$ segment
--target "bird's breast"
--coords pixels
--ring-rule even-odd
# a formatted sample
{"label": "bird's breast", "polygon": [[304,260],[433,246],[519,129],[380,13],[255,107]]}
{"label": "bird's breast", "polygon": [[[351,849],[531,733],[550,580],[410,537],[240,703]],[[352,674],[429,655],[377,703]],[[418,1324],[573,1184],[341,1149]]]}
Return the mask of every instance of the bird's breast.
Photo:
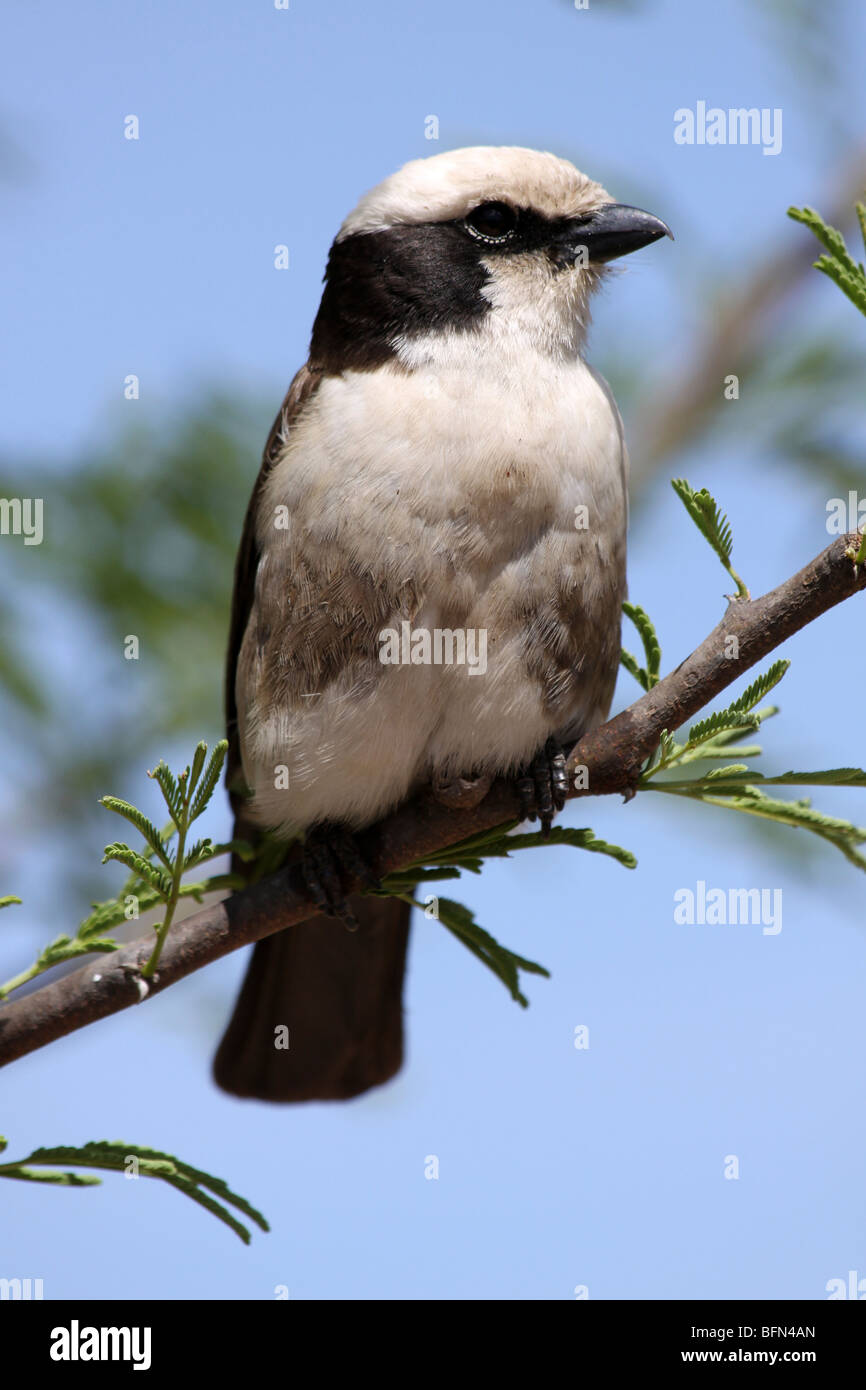
{"label": "bird's breast", "polygon": [[598,536],[625,531],[625,475],[620,423],[607,389],[580,358],[561,365],[539,357],[519,370],[512,361],[470,372],[465,363],[407,370],[390,367],[326,378],[296,427],[268,482],[260,517],[260,538],[273,543],[272,512],[281,505],[289,515],[296,540],[301,527],[309,543],[348,548],[358,563],[414,571],[487,570],[526,552],[545,532],[571,533],[579,544],[581,530]]}

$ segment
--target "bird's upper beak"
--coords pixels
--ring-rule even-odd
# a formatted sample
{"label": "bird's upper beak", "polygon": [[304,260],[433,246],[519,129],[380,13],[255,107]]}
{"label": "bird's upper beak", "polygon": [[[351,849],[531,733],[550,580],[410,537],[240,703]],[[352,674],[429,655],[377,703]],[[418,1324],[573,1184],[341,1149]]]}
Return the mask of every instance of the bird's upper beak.
{"label": "bird's upper beak", "polygon": [[605,263],[646,246],[665,236],[673,238],[673,234],[664,222],[650,213],[628,205],[610,203],[583,217],[573,220],[568,227],[563,240],[576,257],[584,247],[590,263]]}

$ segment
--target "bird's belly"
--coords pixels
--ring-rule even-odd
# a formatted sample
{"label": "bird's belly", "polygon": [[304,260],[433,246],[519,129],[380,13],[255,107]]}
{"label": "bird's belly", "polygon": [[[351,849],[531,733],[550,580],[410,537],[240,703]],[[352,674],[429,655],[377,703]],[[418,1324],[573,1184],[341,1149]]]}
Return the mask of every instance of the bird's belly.
{"label": "bird's belly", "polygon": [[429,769],[441,775],[457,775],[474,769],[502,774],[523,767],[550,735],[571,740],[607,717],[619,663],[621,604],[625,594],[624,536],[622,530],[605,543],[581,541],[576,536],[551,532],[528,554],[503,569],[466,616],[467,648],[470,634],[477,663],[439,667],[438,699],[441,715],[426,752]]}
{"label": "bird's belly", "polygon": [[[282,688],[263,657],[249,657],[245,691],[238,690],[245,773],[256,794],[252,812],[259,822],[290,833],[325,818],[359,826],[373,821],[434,773],[505,772],[526,762],[550,734],[574,734],[605,716],[619,659],[619,613],[624,590],[626,509],[624,463],[618,420],[606,392],[582,363],[573,378],[541,380],[532,396],[482,378],[469,403],[451,398],[458,386],[445,376],[433,392],[421,373],[388,382],[388,373],[352,373],[324,383],[269,480],[262,517],[283,506],[290,524],[280,532],[263,525],[259,539],[273,573],[297,574],[298,560],[324,577],[310,582],[328,597],[349,572],[361,586],[358,614],[327,640],[346,647],[346,660],[328,682],[313,680],[284,697],[264,692]],[[281,651],[279,630],[271,663],[290,667],[307,636],[301,629]],[[350,651],[365,623],[365,660]],[[376,614],[375,595],[388,594],[387,615]]]}

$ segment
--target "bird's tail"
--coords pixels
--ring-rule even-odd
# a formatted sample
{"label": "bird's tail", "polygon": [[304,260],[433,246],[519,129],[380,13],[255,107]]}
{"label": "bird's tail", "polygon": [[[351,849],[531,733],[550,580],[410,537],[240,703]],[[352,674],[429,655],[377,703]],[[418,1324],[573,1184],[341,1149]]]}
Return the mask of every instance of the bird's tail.
{"label": "bird's tail", "polygon": [[264,939],[255,946],[237,1003],[216,1055],[213,1070],[217,1085],[234,1095],[278,1102],[348,1099],[390,1079],[401,1068],[403,1057],[402,990],[411,907],[399,900],[357,896],[350,900],[360,928],[352,933],[339,921],[319,916]]}

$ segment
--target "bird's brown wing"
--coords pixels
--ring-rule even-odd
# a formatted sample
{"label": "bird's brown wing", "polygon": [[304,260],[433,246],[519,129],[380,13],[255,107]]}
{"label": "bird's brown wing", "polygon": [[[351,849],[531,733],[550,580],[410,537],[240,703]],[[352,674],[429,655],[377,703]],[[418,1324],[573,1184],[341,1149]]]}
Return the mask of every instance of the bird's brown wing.
{"label": "bird's brown wing", "polygon": [[[226,735],[229,743],[226,767],[226,782],[236,819],[235,838],[248,838],[251,829],[242,822],[244,797],[235,684],[237,667],[241,646],[253,605],[256,574],[260,557],[256,534],[256,520],[261,492],[271,470],[287,440],[292,425],[316,391],[322,379],[322,370],[308,363],[298,371],[292,381],[267,439],[260,469],[248,506],[236,561],[225,678]],[[243,872],[243,864],[233,863],[233,872]]]}
{"label": "bird's brown wing", "polygon": [[[403,1055],[402,990],[411,909],[402,901],[358,896],[350,900],[360,927],[352,934],[341,923],[317,916],[257,943],[236,1005],[214,1061],[214,1077],[221,1088],[237,1096],[283,1102],[350,1098],[386,1081],[401,1068]],[[244,817],[245,800],[235,686],[237,661],[253,605],[259,550],[256,538],[256,516],[262,487],[286,441],[290,428],[319,385],[323,371],[307,364],[294,378],[269,436],[245,520],[236,567],[226,677],[226,710],[229,745],[226,779],[235,816],[234,837],[254,842],[258,832]],[[244,874],[244,863],[235,857],[232,871]]]}

